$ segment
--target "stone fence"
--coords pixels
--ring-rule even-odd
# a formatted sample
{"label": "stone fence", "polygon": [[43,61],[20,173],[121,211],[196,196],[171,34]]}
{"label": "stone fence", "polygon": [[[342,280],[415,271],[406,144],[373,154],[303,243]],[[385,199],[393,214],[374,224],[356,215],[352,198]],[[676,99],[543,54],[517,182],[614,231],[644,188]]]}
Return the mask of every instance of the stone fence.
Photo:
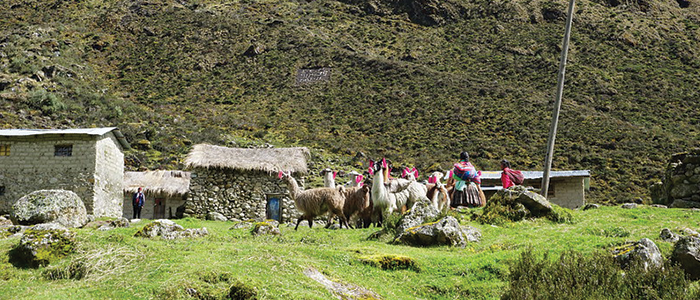
{"label": "stone fence", "polygon": [[684,208],[700,208],[700,148],[696,148],[691,151],[675,154],[671,158],[661,182],[655,184],[650,187],[652,200],[655,203],[667,205],[671,207]]}

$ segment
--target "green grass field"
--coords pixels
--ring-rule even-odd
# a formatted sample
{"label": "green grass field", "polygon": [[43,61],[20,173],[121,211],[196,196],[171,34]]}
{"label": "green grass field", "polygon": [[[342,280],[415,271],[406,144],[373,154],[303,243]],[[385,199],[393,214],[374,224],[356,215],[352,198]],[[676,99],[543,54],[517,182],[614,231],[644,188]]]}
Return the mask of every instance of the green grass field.
{"label": "green grass field", "polygon": [[[232,285],[237,284],[255,290],[259,299],[338,299],[319,283],[305,276],[302,272],[311,266],[333,281],[357,285],[375,292],[384,299],[499,299],[508,285],[509,266],[529,248],[540,256],[547,252],[553,259],[570,250],[587,255],[603,254],[622,242],[649,238],[659,246],[665,258],[670,256],[673,245],[658,238],[661,229],[668,228],[677,233],[684,228],[700,229],[700,211],[644,207],[636,209],[609,207],[585,211],[574,211],[574,224],[558,224],[542,219],[496,226],[480,224],[470,221],[470,215],[481,210],[456,215],[463,224],[479,228],[483,236],[481,242],[468,244],[466,248],[436,247],[422,248],[391,244],[366,238],[378,229],[335,230],[301,227],[295,232],[292,227],[282,223],[280,236],[252,236],[249,229],[229,229],[234,223],[186,219],[175,221],[186,228],[206,227],[211,234],[204,238],[169,241],[133,237],[134,233],[149,222],[144,220],[129,227],[105,231],[90,229],[76,229],[79,245],[77,252],[46,267],[35,269],[17,269],[8,260],[8,253],[20,239],[15,237],[0,240],[0,299],[225,299]],[[418,268],[403,270],[384,270],[361,262],[360,257],[368,255],[403,255],[415,260]],[[49,279],[49,275],[77,269],[83,270],[81,279]],[[697,290],[697,282],[690,288]]]}

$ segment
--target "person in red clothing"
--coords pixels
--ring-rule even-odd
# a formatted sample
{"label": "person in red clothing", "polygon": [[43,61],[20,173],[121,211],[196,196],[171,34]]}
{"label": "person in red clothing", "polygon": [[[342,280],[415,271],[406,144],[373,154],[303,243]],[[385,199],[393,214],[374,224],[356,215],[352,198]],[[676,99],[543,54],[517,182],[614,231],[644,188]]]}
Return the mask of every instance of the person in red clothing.
{"label": "person in red clothing", "polygon": [[503,159],[500,163],[501,168],[503,171],[501,174],[502,189],[506,189],[515,185],[510,178],[508,174],[508,170],[510,170],[511,166],[509,161],[505,159]]}

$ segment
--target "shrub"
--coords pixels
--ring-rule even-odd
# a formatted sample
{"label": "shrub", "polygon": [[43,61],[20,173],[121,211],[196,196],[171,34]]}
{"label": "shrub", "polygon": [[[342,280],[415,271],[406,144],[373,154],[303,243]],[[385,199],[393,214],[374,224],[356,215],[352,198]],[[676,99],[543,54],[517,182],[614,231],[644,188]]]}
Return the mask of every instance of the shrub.
{"label": "shrub", "polygon": [[689,292],[690,283],[685,277],[683,272],[678,266],[667,264],[662,268],[651,268],[646,272],[642,264],[633,264],[624,273],[611,255],[601,253],[587,254],[571,251],[563,253],[558,260],[551,260],[546,252],[541,259],[537,258],[531,248],[521,253],[521,257],[510,266],[508,278],[508,287],[501,299],[697,299],[697,292]]}

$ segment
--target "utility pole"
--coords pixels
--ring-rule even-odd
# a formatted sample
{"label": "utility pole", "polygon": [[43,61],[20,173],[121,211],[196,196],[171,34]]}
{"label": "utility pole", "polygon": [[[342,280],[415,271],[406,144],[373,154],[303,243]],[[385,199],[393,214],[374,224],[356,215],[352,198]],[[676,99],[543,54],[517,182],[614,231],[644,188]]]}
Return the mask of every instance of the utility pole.
{"label": "utility pole", "polygon": [[541,187],[542,187],[541,193],[546,199],[549,186],[549,176],[552,162],[559,115],[562,98],[567,57],[571,30],[575,3],[575,0],[570,0],[569,5],[565,31],[559,69],[556,96],[548,141],[548,148],[545,162],[545,166],[543,174]]}

